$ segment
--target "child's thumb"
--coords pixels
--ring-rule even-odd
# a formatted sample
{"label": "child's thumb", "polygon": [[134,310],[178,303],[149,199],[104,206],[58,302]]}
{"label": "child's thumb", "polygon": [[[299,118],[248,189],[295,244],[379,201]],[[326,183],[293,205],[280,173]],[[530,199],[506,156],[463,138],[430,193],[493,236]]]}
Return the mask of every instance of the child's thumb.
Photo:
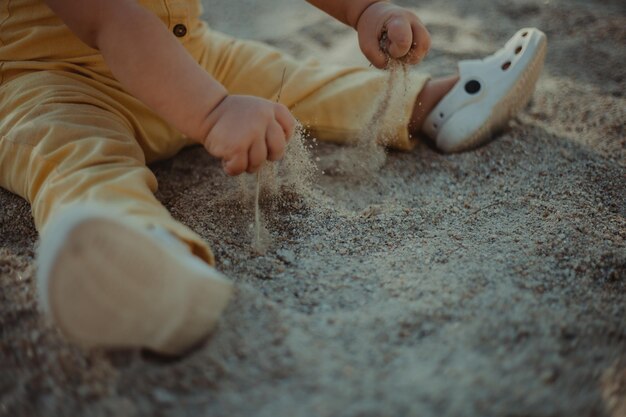
{"label": "child's thumb", "polygon": [[413,40],[413,34],[411,26],[408,20],[397,17],[398,18],[392,18],[386,25],[389,42],[389,48],[388,53],[392,58],[397,59],[404,57],[410,52]]}

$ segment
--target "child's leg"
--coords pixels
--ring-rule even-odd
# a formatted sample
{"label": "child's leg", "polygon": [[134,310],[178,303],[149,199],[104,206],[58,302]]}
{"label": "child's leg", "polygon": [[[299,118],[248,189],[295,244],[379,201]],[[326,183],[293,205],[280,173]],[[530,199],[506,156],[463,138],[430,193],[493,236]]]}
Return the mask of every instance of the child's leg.
{"label": "child's leg", "polygon": [[[186,349],[209,331],[227,300],[230,286],[220,279],[215,271],[190,253],[190,249],[209,264],[213,262],[212,254],[204,241],[187,227],[175,221],[153,195],[157,185],[155,177],[145,164],[144,151],[134,136],[145,128],[117,102],[89,84],[94,81],[69,74],[38,72],[20,76],[3,84],[0,90],[0,185],[27,199],[31,204],[36,226],[42,235],[39,263],[40,285],[44,287],[43,302],[48,305],[53,318],[66,335],[85,346],[147,346],[170,354]],[[75,207],[97,207],[95,214]],[[204,300],[198,300],[198,294],[205,294]]]}
{"label": "child's leg", "polygon": [[[410,73],[403,98],[394,92],[391,107],[395,134],[385,144],[400,149],[410,149],[413,145],[412,135],[423,132],[433,139],[439,149],[448,152],[463,151],[481,144],[506,125],[509,119],[524,107],[531,97],[542,66],[546,48],[546,36],[537,29],[522,29],[508,41],[505,47],[485,59],[459,62],[459,76],[432,80],[423,74]],[[387,86],[388,74],[372,69],[323,65],[311,60],[300,62],[270,47],[257,42],[237,40],[207,29],[198,33],[186,46],[198,61],[234,94],[250,94],[274,100],[280,87],[282,72],[286,70],[285,83],[282,90],[281,102],[289,107],[297,118],[321,139],[342,142],[355,138],[372,116],[373,106]]]}
{"label": "child's leg", "polygon": [[500,49],[490,56],[481,59],[465,60],[459,62],[459,80],[449,91],[422,120],[421,130],[433,139],[440,150],[447,152],[465,151],[484,143],[507,125],[509,120],[525,107],[532,96],[537,81],[540,75],[547,49],[547,36],[536,28],[525,28],[520,30]]}
{"label": "child's leg", "polygon": [[134,137],[143,126],[112,98],[86,83],[70,76],[46,72],[37,72],[22,76],[3,86],[0,102],[0,135],[2,139],[0,173],[0,185],[28,200],[31,204],[36,227],[42,231],[56,212],[77,202],[104,204],[144,225],[159,225],[176,235],[188,244],[195,253],[209,263],[213,263],[213,257],[205,242],[188,228],[175,221],[154,196],[157,186],[156,178],[146,166],[147,150]]}
{"label": "child's leg", "polygon": [[[267,45],[258,42],[238,40],[207,29],[188,41],[186,47],[205,69],[226,86],[230,93],[252,95],[275,100],[280,87],[283,71],[286,73],[280,101],[291,109],[294,115],[320,139],[343,142],[355,139],[372,114],[377,100],[386,86],[389,74],[366,68],[323,65],[313,60],[297,60]],[[415,100],[429,77],[423,74],[410,73],[402,103],[397,114],[397,129],[390,146],[402,149],[411,149],[414,144],[410,137],[408,127],[412,117]]]}
{"label": "child's leg", "polygon": [[449,93],[459,80],[459,76],[450,76],[448,77],[439,78],[429,80],[417,97],[411,118],[409,128],[412,134],[418,134],[422,131],[422,127],[426,119],[440,101]]}

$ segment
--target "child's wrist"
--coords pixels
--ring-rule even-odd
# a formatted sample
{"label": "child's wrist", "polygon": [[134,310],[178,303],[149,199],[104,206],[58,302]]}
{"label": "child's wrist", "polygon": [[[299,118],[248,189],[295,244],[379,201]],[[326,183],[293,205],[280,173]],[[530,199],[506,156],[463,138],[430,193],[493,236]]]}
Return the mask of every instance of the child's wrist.
{"label": "child's wrist", "polygon": [[377,4],[382,3],[390,3],[390,0],[366,0],[359,3],[357,8],[352,13],[348,13],[348,24],[357,31],[358,29],[358,25],[361,18],[369,8]]}
{"label": "child's wrist", "polygon": [[192,138],[197,142],[206,146],[206,142],[218,118],[217,114],[221,105],[226,101],[229,96],[228,91],[224,87],[220,85],[221,89],[212,94],[212,106],[210,106],[210,110],[207,111],[205,116],[201,123],[200,132],[197,136]]}

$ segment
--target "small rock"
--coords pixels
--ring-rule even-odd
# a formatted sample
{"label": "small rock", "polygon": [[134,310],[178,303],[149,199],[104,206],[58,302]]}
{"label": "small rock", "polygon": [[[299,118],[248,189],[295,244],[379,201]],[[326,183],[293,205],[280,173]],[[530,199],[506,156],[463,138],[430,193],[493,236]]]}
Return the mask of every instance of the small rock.
{"label": "small rock", "polygon": [[174,394],[173,394],[169,391],[165,389],[159,388],[157,388],[153,390],[152,395],[155,400],[160,403],[167,404],[171,404],[175,402],[176,402],[176,398]]}
{"label": "small rock", "polygon": [[86,397],[90,395],[91,391],[91,390],[88,386],[82,385],[77,389],[77,394],[81,397]]}
{"label": "small rock", "polygon": [[296,260],[296,256],[294,252],[290,250],[286,249],[281,249],[277,251],[277,255],[279,259],[288,264],[294,264]]}
{"label": "small rock", "polygon": [[552,369],[548,369],[548,370],[543,371],[540,377],[543,382],[547,384],[555,382],[558,376],[557,372],[556,371]]}

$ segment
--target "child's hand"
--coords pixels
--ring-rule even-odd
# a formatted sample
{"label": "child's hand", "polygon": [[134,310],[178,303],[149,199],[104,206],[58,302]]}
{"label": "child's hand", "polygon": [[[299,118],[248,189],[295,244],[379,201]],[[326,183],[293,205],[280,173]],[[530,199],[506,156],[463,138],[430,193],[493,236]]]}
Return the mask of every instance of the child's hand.
{"label": "child's hand", "polygon": [[275,161],[283,157],[286,145],[294,133],[296,122],[288,109],[284,105],[256,97],[248,96],[229,95],[212,111],[208,118],[210,129],[203,143],[206,150],[212,155],[222,160],[224,171],[229,175],[238,175],[244,172],[256,172],[266,160]]}
{"label": "child's hand", "polygon": [[[401,7],[385,2],[379,2],[371,5],[363,11],[356,25],[361,50],[371,63],[378,68],[385,68],[388,62],[387,52],[391,58],[400,59],[409,64],[416,64],[422,60],[430,48],[430,35],[422,23],[414,13]],[[387,35],[386,51],[381,50],[381,40],[385,31]]]}

